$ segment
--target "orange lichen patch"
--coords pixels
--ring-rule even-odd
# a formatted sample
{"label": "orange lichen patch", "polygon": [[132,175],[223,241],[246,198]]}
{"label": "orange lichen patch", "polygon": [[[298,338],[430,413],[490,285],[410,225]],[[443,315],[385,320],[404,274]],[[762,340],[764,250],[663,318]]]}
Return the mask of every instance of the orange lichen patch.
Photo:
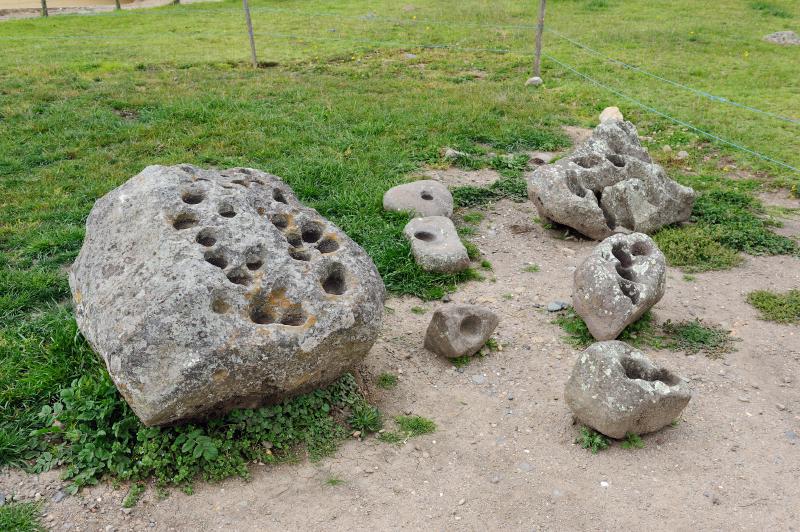
{"label": "orange lichen patch", "polygon": [[76,290],[73,294],[73,297],[74,301],[76,304],[80,304],[82,300],[82,294],[80,290]]}

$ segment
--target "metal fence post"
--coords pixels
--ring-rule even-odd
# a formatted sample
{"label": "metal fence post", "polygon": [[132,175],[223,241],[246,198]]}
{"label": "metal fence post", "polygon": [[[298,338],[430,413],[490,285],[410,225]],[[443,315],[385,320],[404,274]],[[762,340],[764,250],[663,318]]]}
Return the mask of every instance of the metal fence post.
{"label": "metal fence post", "polygon": [[536,31],[535,45],[536,45],[533,70],[533,76],[526,81],[526,85],[532,85],[537,86],[543,83],[541,76],[541,61],[542,39],[544,24],[546,5],[546,0],[540,0],[538,21]]}
{"label": "metal fence post", "polygon": [[257,69],[258,65],[254,37],[248,0],[243,0],[243,5],[245,13],[246,22],[248,30],[251,50],[252,62],[253,67]]}

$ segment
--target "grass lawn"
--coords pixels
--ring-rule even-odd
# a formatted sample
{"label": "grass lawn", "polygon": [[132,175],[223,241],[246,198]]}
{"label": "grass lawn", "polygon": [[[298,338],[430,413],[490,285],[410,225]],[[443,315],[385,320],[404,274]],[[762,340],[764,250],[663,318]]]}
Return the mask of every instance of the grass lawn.
{"label": "grass lawn", "polygon": [[[252,166],[284,177],[301,199],[338,224],[372,255],[390,291],[434,298],[468,276],[426,275],[415,266],[401,234],[406,218],[381,211],[382,193],[425,164],[442,165],[441,150],[446,145],[477,156],[490,151],[503,153],[564,148],[569,144],[560,125],[593,126],[601,108],[617,104],[650,140],[652,151],[676,178],[710,195],[699,203],[695,252],[689,257],[679,244],[673,258],[690,266],[712,261],[717,268],[734,266],[737,253],[795,253],[792,243],[771,237],[751,196],[758,187],[796,184],[798,175],[707,140],[596,87],[545,60],[545,88],[522,87],[530,72],[534,2],[426,1],[406,10],[404,2],[258,0],[252,3],[260,59],[280,63],[274,68],[251,69],[240,3],[232,1],[87,16],[63,16],[0,23],[0,306],[0,463],[44,468],[59,460],[51,440],[39,432],[51,419],[46,409],[76,377],[88,378],[72,388],[85,405],[106,392],[103,371],[78,333],[71,312],[65,270],[80,249],[84,220],[96,199],[151,164],[193,163],[202,166]],[[692,87],[779,115],[800,120],[795,49],[763,43],[762,35],[800,25],[800,7],[791,0],[756,2],[728,0],[708,4],[692,1],[551,0],[547,26],[618,58]],[[601,60],[548,32],[545,51],[581,71],[664,112],[800,168],[796,141],[800,125],[717,102]],[[659,148],[688,149],[692,157],[681,163]],[[672,229],[659,243],[679,242],[687,229]],[[724,178],[735,164],[742,175],[736,181]],[[503,174],[519,180],[519,167]],[[485,198],[507,190],[495,188]]]}

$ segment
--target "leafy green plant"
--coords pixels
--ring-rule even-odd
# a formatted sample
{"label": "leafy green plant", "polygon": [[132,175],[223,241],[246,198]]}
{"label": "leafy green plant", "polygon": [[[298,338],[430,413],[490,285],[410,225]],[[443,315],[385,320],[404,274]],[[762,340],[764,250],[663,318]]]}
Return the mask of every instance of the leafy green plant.
{"label": "leafy green plant", "polygon": [[364,434],[377,432],[382,429],[383,424],[382,417],[379,410],[365,401],[359,401],[352,406],[352,413],[348,421],[349,425],[355,430],[360,431]]}
{"label": "leafy green plant", "polygon": [[609,440],[603,435],[588,427],[584,426],[580,428],[579,434],[575,441],[577,443],[584,449],[589,449],[593,454],[597,454],[599,451],[607,449],[609,446]]}
{"label": "leafy green plant", "polygon": [[416,306],[414,306],[410,309],[412,313],[419,315],[425,314],[426,310],[424,307]]}
{"label": "leafy green plant", "polygon": [[342,479],[334,475],[332,475],[325,480],[325,484],[333,487],[338,486],[345,483],[346,482]]}
{"label": "leafy green plant", "polygon": [[520,177],[507,177],[500,179],[488,186],[484,187],[467,186],[457,187],[452,191],[454,202],[457,207],[472,207],[486,204],[506,198],[521,202],[527,200],[527,185],[524,179]]}
{"label": "leafy green plant", "polygon": [[763,14],[780,18],[790,18],[792,17],[791,13],[776,5],[770,2],[760,1],[750,2],[750,7],[754,10],[761,12]]}
{"label": "leafy green plant", "polygon": [[683,276],[683,280],[687,282],[693,282],[696,280],[696,276],[689,274],[684,274]]}
{"label": "leafy green plant", "polygon": [[128,493],[123,500],[123,508],[131,508],[136,506],[138,502],[140,497],[144,492],[146,488],[145,484],[138,482],[131,484],[130,488]]}
{"label": "leafy green plant", "polygon": [[481,261],[481,268],[483,268],[485,270],[492,270],[492,266],[491,262],[485,259]]}
{"label": "leafy green plant", "polygon": [[748,302],[760,311],[763,319],[780,323],[796,323],[800,322],[800,290],[791,290],[782,294],[762,290],[750,292],[747,297]]}
{"label": "leafy green plant", "polygon": [[470,212],[466,213],[462,216],[463,222],[475,225],[480,223],[483,220],[484,216],[481,212],[475,211]]}
{"label": "leafy green plant", "polygon": [[398,381],[398,377],[395,375],[387,372],[383,372],[378,376],[377,384],[380,388],[388,390],[393,388],[397,385]]}
{"label": "leafy green plant", "polygon": [[622,448],[627,449],[641,449],[645,447],[645,443],[639,435],[632,433],[627,433],[624,439],[621,444]]}
{"label": "leafy green plant", "polygon": [[[568,335],[564,338],[567,343],[579,348],[587,347],[596,341],[583,320],[575,313],[574,309],[570,308],[554,319],[553,323],[559,325]],[[626,327],[618,337],[618,340],[624,341],[635,346],[646,344],[656,348],[662,347],[661,339],[657,336],[652,315],[648,310],[640,319]]]}
{"label": "leafy green plant", "polygon": [[39,521],[41,506],[36,503],[11,503],[0,506],[0,530],[11,532],[43,532],[46,530]]}
{"label": "leafy green plant", "polygon": [[481,255],[479,248],[472,242],[465,238],[461,238],[461,241],[465,248],[468,256],[470,260],[477,260]]}

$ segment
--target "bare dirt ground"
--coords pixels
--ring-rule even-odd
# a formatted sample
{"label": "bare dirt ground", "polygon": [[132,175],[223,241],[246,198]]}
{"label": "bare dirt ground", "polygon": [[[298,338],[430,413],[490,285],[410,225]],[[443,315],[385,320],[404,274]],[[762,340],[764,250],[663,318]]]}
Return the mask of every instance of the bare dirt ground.
{"label": "bare dirt ground", "polygon": [[[75,14],[90,14],[100,12],[113,11],[115,7],[114,0],[48,0],[48,15]],[[0,0],[0,21],[14,19],[39,17],[41,13],[40,0]],[[173,0],[121,0],[121,8],[125,10],[157,7],[171,4]],[[204,2],[214,2],[220,0],[180,0],[184,4]]]}
{"label": "bare dirt ground", "polygon": [[[54,503],[51,499],[60,487],[56,471],[36,477],[13,471],[0,474],[0,491],[44,500],[45,523],[53,530],[375,530],[398,529],[455,530],[601,530],[614,529],[685,530],[798,530],[800,513],[800,327],[763,322],[744,298],[751,289],[787,290],[800,287],[800,259],[791,257],[750,257],[735,270],[697,274],[694,282],[685,281],[680,270],[670,269],[666,296],[653,308],[657,321],[698,318],[730,329],[739,340],[736,351],[719,360],[667,351],[649,351],[650,358],[689,379],[695,394],[678,425],[644,437],[646,448],[628,451],[617,445],[594,456],[574,443],[578,429],[563,400],[563,389],[578,352],[562,340],[563,331],[551,323],[555,315],[539,307],[555,300],[570,301],[572,272],[595,243],[570,239],[532,222],[535,212],[532,204],[503,201],[482,210],[486,216],[474,240],[494,266],[483,281],[461,285],[451,300],[486,305],[502,317],[496,336],[503,349],[460,369],[422,349],[422,339],[433,309],[444,302],[424,302],[412,297],[390,298],[383,334],[359,371],[369,384],[384,370],[399,375],[399,386],[386,392],[370,385],[369,393],[388,418],[411,412],[435,420],[439,430],[396,447],[373,438],[347,441],[334,456],[318,462],[272,467],[254,465],[251,482],[233,479],[215,485],[198,482],[191,497],[176,490],[160,501],[151,487],[135,509],[121,509],[127,486],[100,485]],[[529,264],[539,264],[539,273],[522,272]],[[332,486],[325,482],[334,476],[345,482]],[[415,305],[427,310],[421,316],[410,311]]]}

